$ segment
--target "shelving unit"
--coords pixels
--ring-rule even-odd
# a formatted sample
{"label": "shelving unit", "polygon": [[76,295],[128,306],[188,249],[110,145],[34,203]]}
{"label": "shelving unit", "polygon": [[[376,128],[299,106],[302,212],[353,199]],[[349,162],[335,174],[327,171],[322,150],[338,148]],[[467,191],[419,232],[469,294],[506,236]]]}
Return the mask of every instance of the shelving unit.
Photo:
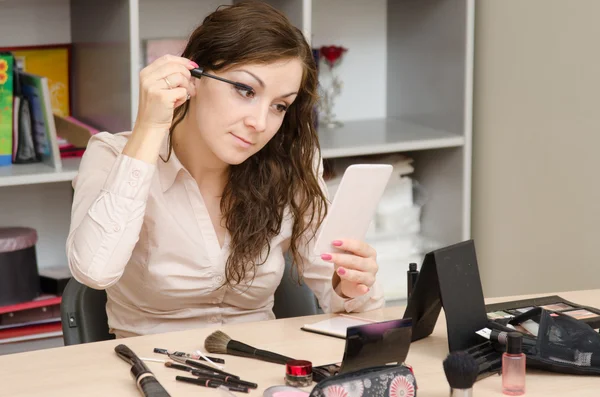
{"label": "shelving unit", "polygon": [[[329,159],[354,156],[401,152],[414,158],[415,172],[413,176],[428,193],[429,200],[422,213],[422,232],[445,245],[470,238],[472,74],[474,27],[474,0],[269,0],[268,2],[283,10],[304,33],[314,47],[333,44],[349,48],[337,72],[345,84],[334,109],[345,126],[335,130],[319,129],[324,157]],[[99,129],[114,132],[130,130],[137,111],[139,74],[143,41],[148,38],[187,37],[208,13],[228,1],[218,0],[7,0],[0,2],[0,45],[25,45],[69,42],[73,44],[72,77],[73,115]],[[64,240],[68,232],[71,188],[69,183],[76,174],[78,162],[66,160],[64,170],[58,173],[42,165],[14,166],[0,169],[0,198],[8,211],[0,212],[0,225],[23,224],[37,228],[40,234],[39,257],[40,267],[65,265]],[[42,206],[44,210],[32,209],[32,205]]]}
{"label": "shelving unit", "polygon": [[80,158],[70,158],[66,159],[62,159],[63,168],[60,172],[50,166],[43,163],[38,163],[0,167],[0,187],[30,185],[57,182],[63,182],[72,181],[76,175],[80,162]]}
{"label": "shelving unit", "polygon": [[335,158],[410,151],[456,147],[462,147],[465,143],[465,137],[459,135],[395,119],[376,119],[346,122],[342,127],[329,131],[320,131],[320,141],[323,158],[330,159]]}

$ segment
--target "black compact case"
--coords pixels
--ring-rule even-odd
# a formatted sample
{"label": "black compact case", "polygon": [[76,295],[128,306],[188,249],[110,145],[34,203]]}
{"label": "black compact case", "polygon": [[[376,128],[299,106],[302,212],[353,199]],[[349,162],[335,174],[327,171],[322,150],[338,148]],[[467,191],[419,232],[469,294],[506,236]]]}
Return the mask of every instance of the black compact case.
{"label": "black compact case", "polygon": [[340,364],[331,364],[313,367],[313,379],[318,382],[328,378],[353,372],[383,367],[390,363],[397,363],[402,366],[408,354],[411,342],[412,323],[411,319],[397,319],[349,327],[346,331],[346,341],[343,359]]}
{"label": "black compact case", "polygon": [[427,253],[418,278],[403,317],[413,321],[412,341],[423,339],[432,333],[442,308],[446,318],[449,352],[464,351],[474,357],[479,366],[479,379],[501,371],[501,357],[506,347],[498,340],[477,331],[486,329],[490,332],[521,332],[528,340],[528,346],[524,349],[528,366],[556,372],[576,374],[600,374],[600,335],[595,329],[600,327],[600,310],[567,301],[558,296],[552,296],[485,305],[473,239]]}

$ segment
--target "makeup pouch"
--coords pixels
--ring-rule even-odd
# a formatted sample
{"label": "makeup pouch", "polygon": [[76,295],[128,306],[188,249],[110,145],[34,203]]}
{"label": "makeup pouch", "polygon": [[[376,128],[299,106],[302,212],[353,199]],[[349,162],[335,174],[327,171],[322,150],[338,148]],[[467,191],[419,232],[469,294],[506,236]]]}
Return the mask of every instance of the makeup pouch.
{"label": "makeup pouch", "polygon": [[580,375],[600,375],[600,334],[585,322],[562,313],[544,309],[538,307],[527,312],[524,318],[532,319],[539,323],[539,327],[535,345],[523,345],[523,351],[526,355],[527,366],[533,368],[560,373]]}
{"label": "makeup pouch", "polygon": [[412,368],[404,364],[397,365],[389,365],[366,368],[329,377],[319,382],[312,390],[309,397],[413,397],[417,395],[417,383]]}

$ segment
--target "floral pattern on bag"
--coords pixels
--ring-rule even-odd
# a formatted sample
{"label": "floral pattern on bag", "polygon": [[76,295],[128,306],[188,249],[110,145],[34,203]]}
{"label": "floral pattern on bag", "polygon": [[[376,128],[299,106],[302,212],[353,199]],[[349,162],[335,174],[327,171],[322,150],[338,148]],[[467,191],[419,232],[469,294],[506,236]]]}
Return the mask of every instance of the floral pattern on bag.
{"label": "floral pattern on bag", "polygon": [[412,372],[405,367],[405,371],[399,370],[397,366],[395,370],[389,369],[384,369],[363,374],[359,371],[355,374],[346,374],[345,378],[340,378],[337,382],[335,378],[325,379],[312,390],[310,397],[416,397],[416,380]]}

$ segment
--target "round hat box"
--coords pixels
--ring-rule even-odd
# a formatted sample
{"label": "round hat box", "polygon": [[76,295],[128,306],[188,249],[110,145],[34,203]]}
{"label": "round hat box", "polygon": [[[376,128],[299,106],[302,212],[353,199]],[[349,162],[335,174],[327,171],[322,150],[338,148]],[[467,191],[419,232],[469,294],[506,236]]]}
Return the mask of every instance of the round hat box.
{"label": "round hat box", "polygon": [[15,304],[32,300],[38,297],[40,293],[40,281],[38,271],[35,247],[38,237],[35,229],[20,227],[0,228],[0,306]]}

